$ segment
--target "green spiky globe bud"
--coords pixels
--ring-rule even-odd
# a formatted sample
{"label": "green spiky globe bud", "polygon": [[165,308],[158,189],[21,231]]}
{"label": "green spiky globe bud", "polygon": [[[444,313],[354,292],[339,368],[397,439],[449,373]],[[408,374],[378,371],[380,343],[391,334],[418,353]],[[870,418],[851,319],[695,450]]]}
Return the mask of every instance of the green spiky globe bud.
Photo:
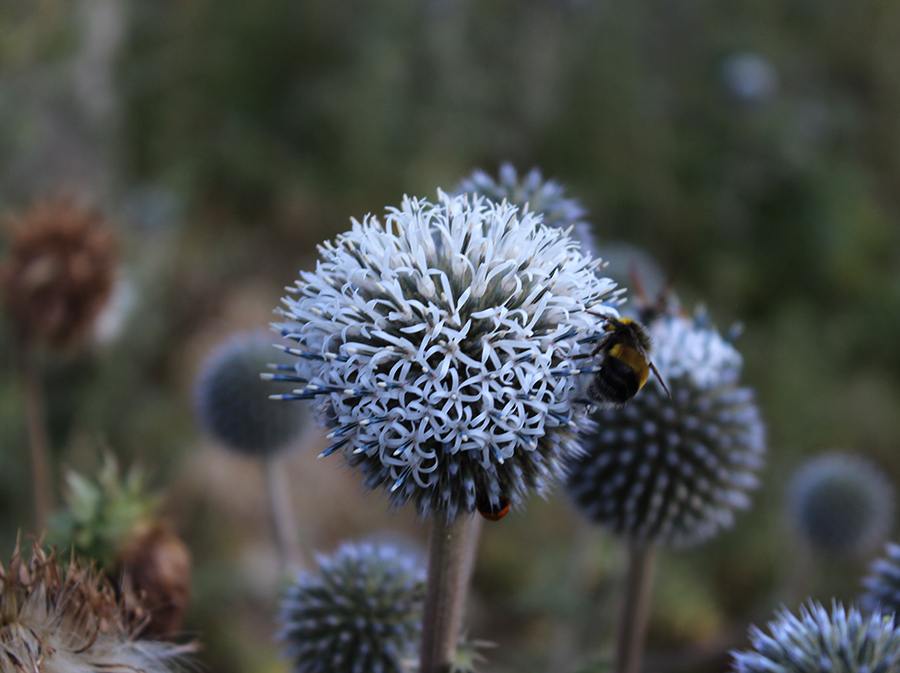
{"label": "green spiky globe bud", "polygon": [[703,314],[691,319],[667,314],[648,326],[654,344],[650,356],[672,393],[671,401],[653,376],[632,400],[624,407],[601,410],[594,416],[600,430],[585,440],[587,454],[572,462],[567,489],[580,509],[595,522],[629,538],[665,546],[686,547],[706,540],[733,522],[734,510],[749,507],[748,491],[758,485],[755,474],[762,465],[765,448],[765,430],[750,389],[737,386],[743,359],[734,347],[709,326]]}
{"label": "green spiky globe bud", "polygon": [[591,225],[584,219],[588,211],[575,199],[564,197],[564,187],[552,180],[544,180],[539,169],[535,167],[520,180],[516,170],[511,163],[502,163],[497,181],[482,170],[476,170],[461,182],[455,193],[460,194],[467,193],[485,197],[496,203],[507,202],[522,209],[527,205],[529,211],[541,216],[544,223],[550,226],[566,229],[573,227],[571,236],[578,241],[583,252],[595,253],[595,243],[591,231]]}
{"label": "green spiky globe bud", "polygon": [[895,613],[900,611],[900,544],[887,543],[885,553],[885,557],[877,559],[870,567],[870,573],[862,581],[865,591],[860,598],[860,605],[868,611],[879,610],[883,613]]}
{"label": "green spiky globe bud", "polygon": [[269,399],[270,394],[289,391],[292,386],[270,380],[273,375],[266,373],[272,363],[288,366],[285,354],[272,346],[273,338],[269,333],[260,331],[236,335],[217,349],[206,359],[197,378],[194,397],[197,419],[202,428],[224,446],[244,455],[263,457],[275,454],[289,447],[300,431],[303,424],[303,416],[297,408]]}
{"label": "green spiky globe bud", "polygon": [[330,557],[317,557],[318,573],[302,571],[287,591],[281,605],[279,639],[284,642],[295,673],[402,673],[404,660],[414,656],[421,628],[421,615],[425,589],[424,571],[416,555],[402,553],[390,545],[344,544]]}
{"label": "green spiky globe bud", "polygon": [[882,470],[862,456],[836,451],[823,454],[808,460],[797,469],[789,482],[787,501],[789,517],[794,527],[813,550],[825,555],[849,558],[861,558],[871,553],[885,541],[893,525],[895,508],[894,488]]}
{"label": "green spiky globe bud", "polygon": [[783,608],[777,615],[777,619],[769,624],[770,636],[755,626],[749,631],[752,650],[733,652],[733,673],[816,673],[821,672],[844,673],[888,673],[900,670],[900,631],[895,627],[894,616],[877,611],[865,617],[853,606],[847,610],[840,604],[834,604],[830,615],[819,603],[812,602],[801,607],[799,618]]}

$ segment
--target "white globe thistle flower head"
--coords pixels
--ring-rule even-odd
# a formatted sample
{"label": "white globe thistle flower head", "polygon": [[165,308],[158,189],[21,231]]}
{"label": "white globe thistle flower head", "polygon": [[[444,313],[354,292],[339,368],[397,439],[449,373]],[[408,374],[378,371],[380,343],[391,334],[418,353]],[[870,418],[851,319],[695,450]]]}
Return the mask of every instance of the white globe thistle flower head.
{"label": "white globe thistle flower head", "polygon": [[449,519],[475,509],[476,501],[496,506],[507,496],[515,507],[528,493],[541,492],[563,473],[564,458],[580,451],[578,433],[590,425],[581,391],[585,379],[568,359],[590,351],[589,338],[602,331],[606,315],[617,316],[615,283],[594,273],[601,262],[583,254],[564,231],[545,226],[531,213],[520,214],[515,206],[466,195],[452,197],[440,192],[437,204],[408,197],[382,220],[372,215],[353,223],[350,231],[323,245],[315,272],[305,272],[284,302],[287,322],[274,327],[299,346],[285,350],[299,358],[293,373],[273,376],[296,380],[303,386],[281,398],[316,400],[334,442],[322,455],[341,452],[348,464],[362,471],[366,487],[387,490],[392,506],[414,501],[420,516],[441,512]]}

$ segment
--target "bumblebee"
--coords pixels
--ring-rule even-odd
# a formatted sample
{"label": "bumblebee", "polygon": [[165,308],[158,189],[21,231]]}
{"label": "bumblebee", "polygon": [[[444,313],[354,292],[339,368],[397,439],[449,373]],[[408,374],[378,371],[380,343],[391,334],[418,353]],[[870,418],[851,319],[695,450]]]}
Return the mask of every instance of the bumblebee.
{"label": "bumblebee", "polygon": [[479,495],[476,500],[476,506],[480,514],[485,518],[492,521],[498,521],[504,517],[508,512],[510,508],[510,500],[506,495],[500,494],[499,501],[496,505],[492,503],[489,498],[483,495]]}
{"label": "bumblebee", "polygon": [[620,406],[626,403],[643,387],[652,371],[671,400],[671,394],[657,369],[650,360],[651,340],[645,328],[633,319],[607,317],[603,335],[599,339],[590,354],[582,357],[601,356],[600,364],[592,369],[592,377],[585,391],[590,399],[598,404],[610,406]]}

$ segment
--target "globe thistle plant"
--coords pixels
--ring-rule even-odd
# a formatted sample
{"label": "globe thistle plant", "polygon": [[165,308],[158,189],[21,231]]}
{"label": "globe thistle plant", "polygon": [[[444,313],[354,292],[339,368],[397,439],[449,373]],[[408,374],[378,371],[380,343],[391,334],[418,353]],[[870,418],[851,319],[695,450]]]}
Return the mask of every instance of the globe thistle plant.
{"label": "globe thistle plant", "polygon": [[812,671],[830,671],[836,673],[887,672],[900,670],[900,630],[896,629],[894,617],[877,611],[865,617],[853,606],[847,610],[840,604],[834,604],[830,614],[817,602],[801,607],[799,617],[784,609],[776,615],[777,619],[769,624],[770,636],[755,626],[750,631],[751,650],[731,653],[734,658],[732,669],[735,673],[808,673]]}
{"label": "globe thistle plant", "polygon": [[734,511],[749,506],[747,491],[757,486],[756,471],[761,467],[765,446],[764,427],[751,390],[738,385],[743,360],[733,345],[721,337],[702,313],[692,318],[666,314],[648,325],[654,346],[651,356],[672,394],[671,400],[653,377],[625,407],[600,410],[596,417],[600,430],[587,441],[587,454],[573,460],[567,488],[579,508],[594,521],[634,541],[681,547],[698,544],[733,523]]}
{"label": "globe thistle plant", "polygon": [[294,673],[399,673],[408,669],[403,662],[413,658],[421,627],[421,617],[425,583],[418,559],[413,555],[402,553],[390,545],[344,544],[331,556],[317,557],[318,572],[301,572],[286,592],[280,612],[280,638],[286,645],[286,652],[292,661]]}
{"label": "globe thistle plant", "polygon": [[896,613],[900,608],[900,545],[888,543],[885,550],[885,556],[872,563],[869,575],[862,580],[865,590],[860,599],[860,605],[869,612],[879,610],[883,613]]}
{"label": "globe thistle plant", "polygon": [[91,569],[74,561],[66,567],[62,566],[54,554],[47,555],[36,545],[27,561],[17,549],[7,570],[0,568],[0,671],[26,671],[40,673],[95,673],[99,671],[141,671],[145,673],[166,673],[184,668],[184,653],[192,647],[179,647],[163,642],[137,639],[139,620],[116,596],[111,586]]}
{"label": "globe thistle plant", "polygon": [[861,558],[871,553],[885,541],[893,525],[895,508],[894,488],[882,470],[861,456],[836,451],[823,454],[808,460],[797,469],[788,484],[787,507],[789,516],[794,528],[813,550],[824,555],[848,558]]}
{"label": "globe thistle plant", "polygon": [[[198,423],[223,446],[245,455],[263,457],[285,450],[298,436],[303,424],[303,416],[297,410],[269,399],[275,384],[263,379],[263,375],[270,367],[270,363],[285,365],[291,359],[273,347],[271,335],[263,331],[234,335],[206,358],[197,377],[194,398]],[[291,389],[281,383],[281,390]]]}
{"label": "globe thistle plant", "polygon": [[529,210],[541,215],[545,224],[563,229],[572,228],[571,236],[577,240],[584,251],[595,254],[595,247],[590,224],[584,219],[588,211],[575,199],[566,197],[563,186],[552,180],[544,180],[540,170],[535,167],[520,179],[514,166],[507,162],[501,165],[497,181],[482,170],[476,170],[457,187],[455,194],[472,194],[485,197],[490,200],[499,203],[506,201],[523,209],[527,206]]}
{"label": "globe thistle plant", "polygon": [[438,204],[406,198],[399,209],[390,209],[384,221],[370,215],[332,243],[322,244],[316,272],[305,272],[285,302],[287,322],[276,327],[299,347],[285,349],[298,359],[293,371],[275,377],[296,381],[301,386],[282,399],[319,400],[318,415],[334,428],[328,435],[334,442],[322,455],[341,452],[348,463],[361,471],[368,489],[385,489],[395,507],[414,500],[419,514],[443,513],[447,520],[475,509],[477,497],[496,505],[504,495],[516,506],[528,493],[541,492],[564,471],[564,459],[581,451],[578,434],[590,424],[580,393],[583,382],[570,358],[591,349],[583,340],[601,332],[605,315],[615,315],[613,283],[594,274],[599,262],[584,255],[562,231],[542,225],[532,213],[520,214],[513,205],[467,196],[450,197],[440,192]]}

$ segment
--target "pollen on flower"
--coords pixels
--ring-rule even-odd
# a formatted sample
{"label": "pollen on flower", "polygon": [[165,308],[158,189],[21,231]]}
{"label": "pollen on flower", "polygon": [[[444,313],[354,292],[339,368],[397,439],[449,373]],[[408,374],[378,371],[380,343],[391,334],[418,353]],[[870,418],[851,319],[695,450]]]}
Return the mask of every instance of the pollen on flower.
{"label": "pollen on flower", "polygon": [[594,273],[601,262],[585,255],[563,231],[542,225],[538,218],[511,205],[466,196],[450,197],[440,192],[438,204],[407,198],[383,220],[370,215],[335,240],[321,245],[317,271],[304,273],[282,304],[285,321],[274,326],[283,336],[299,345],[286,351],[298,357],[293,374],[307,383],[281,399],[315,400],[320,421],[332,428],[333,443],[322,455],[341,452],[348,463],[362,471],[367,487],[386,490],[394,506],[413,499],[421,516],[437,510],[449,517],[474,510],[478,496],[496,504],[504,494],[516,505],[530,492],[539,492],[563,473],[563,457],[580,452],[578,433],[590,424],[580,392],[585,378],[558,374],[591,346],[580,340],[601,331],[605,315],[614,315],[618,295],[612,282]]}

